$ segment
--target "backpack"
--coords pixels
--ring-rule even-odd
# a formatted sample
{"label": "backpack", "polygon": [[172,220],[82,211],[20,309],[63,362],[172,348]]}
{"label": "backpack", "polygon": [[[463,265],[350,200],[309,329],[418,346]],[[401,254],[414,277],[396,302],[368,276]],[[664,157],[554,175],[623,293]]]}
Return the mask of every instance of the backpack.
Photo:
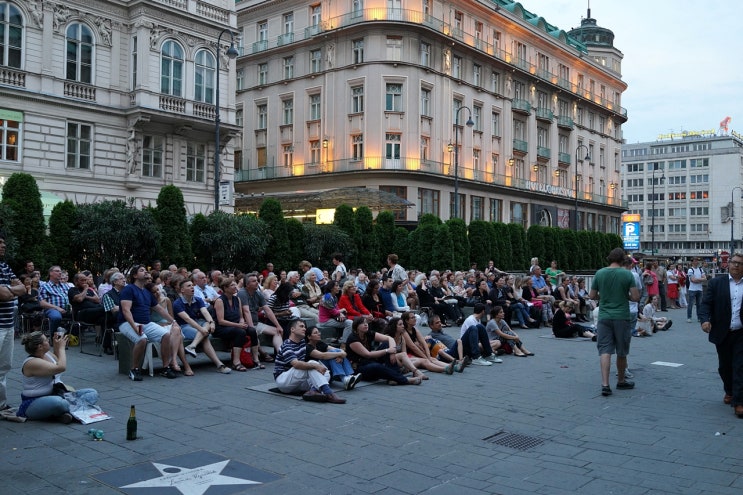
{"label": "backpack", "polygon": [[251,351],[251,340],[250,336],[246,336],[246,341],[242,348],[240,352],[240,363],[244,366],[249,369],[253,368],[255,365]]}

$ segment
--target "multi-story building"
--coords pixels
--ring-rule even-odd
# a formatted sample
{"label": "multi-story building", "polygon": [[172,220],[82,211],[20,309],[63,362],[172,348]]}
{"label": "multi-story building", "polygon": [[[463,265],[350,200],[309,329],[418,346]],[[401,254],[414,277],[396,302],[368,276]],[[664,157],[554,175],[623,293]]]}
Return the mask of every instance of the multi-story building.
{"label": "multi-story building", "polygon": [[741,193],[743,175],[743,136],[734,132],[729,134],[712,130],[661,134],[656,141],[624,145],[622,152],[622,193],[629,206],[629,213],[641,214],[641,250],[648,253],[653,252],[653,242],[658,256],[687,258],[694,256],[715,257],[720,252],[730,250],[732,225],[732,236],[739,241],[743,235],[743,211]]}
{"label": "multi-story building", "polygon": [[[235,4],[245,53],[237,61],[237,113],[244,126],[243,140],[235,162],[236,210],[255,210],[264,196],[293,197],[299,192],[318,192],[345,187],[364,187],[390,192],[417,206],[397,212],[399,220],[414,223],[421,214],[432,213],[444,219],[457,216],[468,222],[477,219],[575,228],[578,209],[578,228],[617,233],[623,205],[619,194],[621,126],[628,119],[620,98],[627,85],[621,80],[621,52],[613,46],[613,34],[588,16],[577,29],[567,33],[510,0],[416,0],[363,0],[287,2],[272,0],[246,0]],[[307,204],[303,215],[314,218],[313,204]]]}
{"label": "multi-story building", "polygon": [[[47,208],[65,198],[82,204],[107,199],[133,199],[138,206],[154,203],[162,185],[175,184],[183,191],[189,213],[211,211],[214,204],[214,159],[217,71],[221,85],[222,144],[240,130],[234,125],[234,63],[223,56],[219,65],[216,59],[216,41],[225,28],[233,32],[237,26],[233,0],[166,0],[132,1],[76,0],[58,1],[0,0],[0,181],[19,171],[35,176]],[[223,150],[224,179],[231,182],[233,169],[230,143]],[[229,44],[229,35],[222,38],[222,55]]]}

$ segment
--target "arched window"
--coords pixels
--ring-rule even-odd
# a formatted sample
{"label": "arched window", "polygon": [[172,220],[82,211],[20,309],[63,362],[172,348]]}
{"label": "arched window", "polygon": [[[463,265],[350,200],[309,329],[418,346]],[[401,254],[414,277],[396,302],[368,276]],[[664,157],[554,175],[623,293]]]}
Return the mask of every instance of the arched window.
{"label": "arched window", "polygon": [[194,100],[207,103],[214,103],[215,70],[216,62],[213,54],[206,50],[202,50],[197,53],[195,60],[195,91]]}
{"label": "arched window", "polygon": [[19,9],[12,4],[5,2],[0,2],[0,66],[3,66],[21,69],[22,55],[23,19]]}
{"label": "arched window", "polygon": [[183,96],[183,75],[184,53],[182,48],[179,44],[172,40],[168,40],[163,44],[161,54],[161,93],[179,97]]}
{"label": "arched window", "polygon": [[66,79],[89,84],[92,84],[93,80],[94,38],[91,30],[87,25],[80,23],[74,23],[67,27],[66,36]]}

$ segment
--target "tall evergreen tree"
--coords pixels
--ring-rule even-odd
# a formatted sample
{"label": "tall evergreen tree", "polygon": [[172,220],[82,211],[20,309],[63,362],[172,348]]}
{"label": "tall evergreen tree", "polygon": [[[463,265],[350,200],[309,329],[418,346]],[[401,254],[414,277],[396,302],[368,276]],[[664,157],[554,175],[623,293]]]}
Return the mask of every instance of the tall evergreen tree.
{"label": "tall evergreen tree", "polygon": [[276,270],[284,269],[288,270],[292,269],[290,262],[287,256],[290,248],[287,230],[281,205],[277,200],[270,198],[263,201],[259,211],[258,218],[264,222],[268,229],[268,237],[269,241],[268,246],[263,256],[263,260],[264,264],[269,262],[273,263]]}
{"label": "tall evergreen tree", "polygon": [[77,221],[77,208],[75,204],[68,200],[56,204],[52,210],[49,222],[49,233],[54,242],[50,243],[48,254],[50,260],[55,264],[57,264],[69,270],[74,270],[74,258],[71,248],[74,238]]}
{"label": "tall evergreen tree", "polygon": [[341,204],[336,209],[333,224],[347,234],[352,241],[352,245],[350,251],[341,253],[344,255],[344,263],[347,267],[354,266],[357,261],[357,257],[358,249],[357,245],[358,241],[358,233],[353,210],[349,205]]}
{"label": "tall evergreen tree", "polygon": [[40,192],[33,176],[25,173],[13,173],[4,184],[2,192],[2,204],[13,211],[13,220],[11,224],[12,232],[7,233],[17,244],[17,258],[22,259],[31,259],[39,266],[46,266],[46,261],[43,257],[46,240],[46,229]]}
{"label": "tall evergreen tree", "polygon": [[[393,246],[395,241],[395,223],[394,214],[390,211],[382,211],[377,216],[374,226],[374,230],[379,251],[376,266],[379,267],[386,266],[386,262],[388,254],[392,253]],[[401,258],[401,263],[405,264]],[[399,255],[399,253],[394,253]]]}
{"label": "tall evergreen tree", "polygon": [[491,251],[492,253],[491,237],[488,231],[488,222],[480,220],[473,220],[468,227],[468,235],[470,246],[469,263],[477,263],[478,267],[483,267],[487,266],[487,262],[492,258]]}
{"label": "tall evergreen tree", "polygon": [[466,223],[461,219],[457,218],[453,218],[446,221],[453,245],[452,256],[452,264],[451,268],[455,270],[465,270],[469,269],[469,261],[470,245]]}
{"label": "tall evergreen tree", "polygon": [[289,250],[287,254],[287,258],[289,263],[289,270],[297,270],[299,264],[304,258],[304,242],[305,232],[303,224],[297,218],[287,218],[286,223],[287,235],[289,243]]}
{"label": "tall evergreen tree", "polygon": [[157,256],[167,263],[183,264],[192,258],[191,241],[188,228],[187,214],[183,195],[180,189],[173,185],[167,185],[161,188],[154,211],[154,217],[161,235]]}
{"label": "tall evergreen tree", "polygon": [[377,263],[379,256],[379,248],[374,230],[374,221],[372,211],[367,207],[363,206],[358,208],[355,212],[354,218],[357,235],[357,266],[362,268],[364,271],[369,272],[378,268]]}
{"label": "tall evergreen tree", "polygon": [[[207,268],[209,262],[210,254],[201,241],[201,236],[208,228],[208,221],[206,216],[201,213],[197,213],[191,220],[189,227],[189,232],[191,240],[193,258],[186,263],[187,268],[192,268],[192,264],[196,266]],[[247,268],[241,266],[240,269],[244,270]]]}

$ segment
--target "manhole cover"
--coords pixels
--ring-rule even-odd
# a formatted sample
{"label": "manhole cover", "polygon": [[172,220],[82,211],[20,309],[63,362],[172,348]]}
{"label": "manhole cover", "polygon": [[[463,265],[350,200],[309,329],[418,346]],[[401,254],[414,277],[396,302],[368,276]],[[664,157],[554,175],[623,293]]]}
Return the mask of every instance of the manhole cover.
{"label": "manhole cover", "polygon": [[542,444],[545,441],[537,437],[501,431],[493,435],[487,437],[482,440],[488,441],[487,442],[523,451],[533,448]]}

